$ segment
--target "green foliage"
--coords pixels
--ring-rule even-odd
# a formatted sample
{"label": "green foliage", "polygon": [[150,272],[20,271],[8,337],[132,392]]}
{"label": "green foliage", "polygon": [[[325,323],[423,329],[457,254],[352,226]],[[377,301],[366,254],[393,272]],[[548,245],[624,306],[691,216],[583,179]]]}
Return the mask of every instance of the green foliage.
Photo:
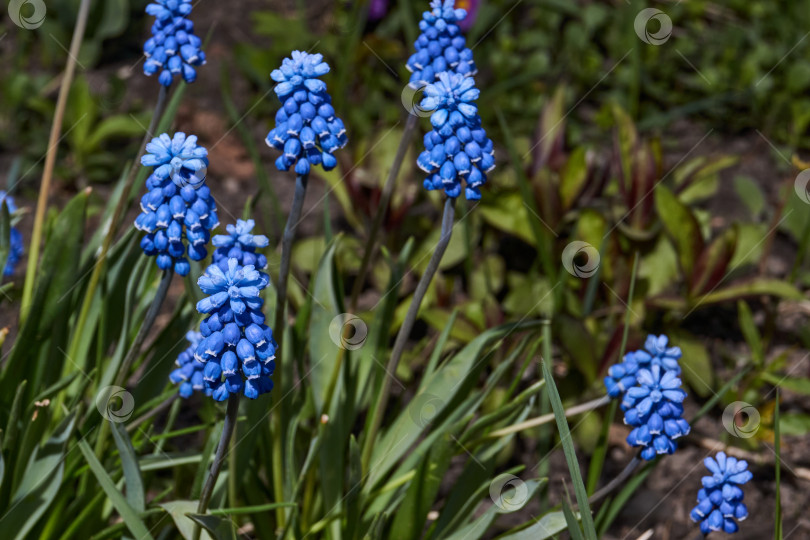
{"label": "green foliage", "polygon": [[[780,412],[769,390],[810,396],[810,380],[793,375],[773,329],[780,305],[803,301],[808,280],[803,264],[810,224],[804,203],[784,188],[777,203],[752,179],[738,174],[725,186],[740,156],[729,154],[669,159],[671,122],[697,114],[730,130],[769,125],[778,141],[805,146],[810,72],[800,64],[806,42],[780,60],[803,34],[808,15],[796,7],[735,1],[723,6],[701,1],[666,6],[676,28],[666,47],[644,46],[631,31],[638,4],[485,1],[471,34],[482,84],[481,111],[498,149],[499,167],[490,178],[483,201],[460,209],[456,232],[419,313],[419,323],[396,373],[384,369],[417,280],[437,242],[438,195],[421,195],[411,154],[395,191],[380,250],[354,318],[367,332],[359,348],[348,348],[332,327],[345,321],[346,301],[401,131],[400,93],[407,75],[403,65],[416,34],[417,4],[405,2],[378,24],[365,22],[361,3],[333,3],[313,22],[303,1],[294,12],[258,11],[244,17],[264,43],[240,42],[232,50],[234,68],[220,73],[222,103],[258,172],[243,216],[257,216],[275,242],[284,222],[255,127],[240,121],[248,113],[262,123],[276,112],[277,101],[257,98],[272,89],[268,74],[289,50],[316,47],[328,55],[334,69],[326,78],[353,139],[340,168],[316,178],[329,193],[309,219],[314,225],[293,249],[289,324],[277,362],[284,381],[270,398],[241,403],[233,444],[205,515],[196,508],[222,431],[222,409],[207,399],[178,400],[167,378],[186,331],[196,327],[194,275],[174,287],[164,314],[120,389],[109,390],[151,303],[160,277],[125,220],[111,224],[119,197],[131,205],[146,175],[139,170],[133,193],[123,193],[128,166],[148,118],[140,101],[122,106],[126,86],[116,75],[97,86],[91,73],[77,77],[71,89],[56,175],[71,200],[50,209],[32,303],[24,320],[16,314],[17,284],[0,284],[0,308],[14,310],[13,332],[0,327],[0,346],[7,353],[0,372],[0,528],[15,538],[192,538],[197,524],[205,538],[235,538],[241,529],[262,538],[477,538],[544,539],[564,534],[589,540],[605,534],[655,466],[647,464],[605,500],[591,505],[587,497],[601,484],[616,403],[602,419],[592,413],[583,428],[569,427],[565,411],[590,394],[602,394],[604,370],[651,332],[667,334],[683,351],[683,379],[702,416],[718,418],[732,401],[748,401],[774,423],[739,443],[750,450],[774,436],[779,479],[779,436],[807,436],[810,420],[804,413]],[[17,68],[0,82],[0,142],[34,178],[54,111],[51,74]],[[80,60],[89,67],[104,61],[106,43],[129,28],[130,2],[119,0],[94,13]],[[529,469],[518,438],[531,439],[531,448],[552,449],[558,436],[571,478],[577,508],[560,486],[547,484],[548,463]],[[766,273],[760,265],[777,233],[801,247],[788,279]],[[702,328],[706,320],[724,319],[723,331],[741,335],[744,353],[720,355]],[[396,379],[378,437],[367,441],[369,409],[386,376]],[[75,19],[71,2],[55,7],[44,30],[65,41]],[[122,227],[95,290],[88,283],[108,228]],[[742,201],[739,219],[712,221],[711,204],[731,191]],[[9,228],[22,220],[0,207],[0,262],[8,255]],[[157,131],[169,131],[186,85],[178,85]],[[46,69],[57,53],[23,38],[24,51],[41,53]],[[232,77],[247,78],[255,95],[233,96]],[[109,198],[76,187],[110,181]],[[519,424],[547,413],[549,425],[523,431]],[[587,472],[579,468],[589,445],[575,446],[584,439],[596,441]],[[270,320],[277,295],[271,286],[264,295]],[[280,257],[270,248],[267,253],[273,273]],[[280,445],[282,467],[274,467],[273,452]],[[544,362],[538,370],[536,352],[542,345]]]}

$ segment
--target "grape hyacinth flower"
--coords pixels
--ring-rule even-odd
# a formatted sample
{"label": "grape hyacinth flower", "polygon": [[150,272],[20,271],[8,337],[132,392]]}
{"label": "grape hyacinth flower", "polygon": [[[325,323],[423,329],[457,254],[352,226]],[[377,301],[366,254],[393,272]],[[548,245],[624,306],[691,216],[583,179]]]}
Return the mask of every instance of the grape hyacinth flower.
{"label": "grape hyacinth flower", "polygon": [[409,85],[416,89],[434,82],[440,73],[449,72],[464,76],[476,74],[476,69],[472,52],[466,45],[466,41],[459,27],[459,22],[466,18],[467,12],[463,9],[455,9],[453,0],[432,0],[430,4],[431,10],[425,11],[419,25],[421,33],[414,45],[416,51],[408,60],[407,67],[411,74]]}
{"label": "grape hyacinth flower", "polygon": [[665,335],[655,336],[650,334],[646,339],[644,350],[628,352],[624,357],[623,361],[610,367],[604,381],[608,394],[612,399],[621,396],[625,391],[636,383],[636,376],[639,370],[643,368],[649,369],[653,365],[659,365],[665,370],[679,374],[681,370],[679,363],[682,353],[680,347],[667,347],[668,339]]}
{"label": "grape hyacinth flower", "polygon": [[653,365],[648,369],[640,369],[637,376],[637,385],[627,390],[620,408],[625,411],[624,422],[634,428],[627,437],[627,442],[632,446],[643,448],[640,454],[643,459],[651,460],[658,454],[673,454],[677,447],[674,440],[689,433],[690,425],[682,418],[683,410],[682,403],[687,393],[680,388],[681,382],[675,372],[663,370],[660,365]]}
{"label": "grape hyacinth flower", "polygon": [[479,187],[486,182],[486,174],[495,167],[493,144],[483,128],[474,102],[479,94],[473,78],[451,73],[441,73],[438,81],[425,87],[425,96],[420,105],[423,109],[433,111],[430,118],[433,129],[424,136],[425,150],[418,156],[417,165],[428,174],[423,186],[429,190],[444,189],[448,197],[457,198],[461,192],[461,180],[465,180],[465,195],[467,200],[479,200],[481,196]]}
{"label": "grape hyacinth flower", "polygon": [[135,220],[135,227],[147,233],[141,241],[141,247],[146,255],[155,256],[158,267],[165,271],[171,268],[181,276],[187,275],[191,267],[185,256],[197,261],[204,259],[207,254],[206,245],[210,239],[210,233],[218,224],[216,205],[209,189],[205,184],[205,172],[208,162],[206,149],[196,144],[197,137],[178,132],[171,138],[165,133],[154,139],[146,146],[147,153],[142,158],[142,165],[154,167],[153,172],[146,181],[148,191],[141,199],[142,212]]}
{"label": "grape hyacinth flower", "polygon": [[[3,270],[3,275],[7,276],[11,276],[14,272],[15,267],[21,258],[24,252],[24,248],[22,235],[16,227],[10,228],[10,248]],[[0,205],[5,202],[8,209],[9,214],[17,213],[17,207],[14,200],[6,191],[0,190]]]}
{"label": "grape hyacinth flower", "polygon": [[186,335],[186,339],[189,343],[189,347],[179,355],[175,362],[178,367],[170,373],[169,377],[172,383],[179,384],[179,395],[184,398],[188,398],[192,395],[194,391],[201,391],[210,396],[212,392],[211,389],[205,387],[203,376],[203,365],[194,358],[194,353],[197,347],[203,338],[201,333],[193,331],[189,331]]}
{"label": "grape hyacinth flower", "polygon": [[213,262],[218,265],[224,271],[228,271],[228,262],[229,258],[235,258],[241,266],[251,265],[260,270],[267,267],[267,259],[265,255],[256,252],[256,248],[266,248],[269,244],[269,240],[266,236],[250,234],[255,225],[255,220],[237,220],[236,225],[226,225],[227,235],[217,235],[212,238],[212,244],[217,248],[213,253]]}
{"label": "grape hyacinth flower", "polygon": [[326,84],[318,78],[331,70],[321,54],[311,54],[300,51],[293,51],[291,57],[283,59],[282,66],[271,73],[271,78],[278,83],[275,87],[275,92],[284,105],[275,116],[276,127],[270,131],[266,138],[266,144],[284,153],[274,162],[279,171],[288,171],[292,166],[298,175],[307,175],[312,166],[320,165],[327,171],[332,170],[338,163],[333,153],[347,144],[348,140],[343,121],[336,116]]}
{"label": "grape hyacinth flower", "polygon": [[752,473],[747,470],[748,465],[746,461],[727,456],[723,451],[716,453],[716,458],[706,457],[703,462],[711,474],[702,478],[703,488],[699,490],[697,499],[699,504],[691,511],[690,517],[695,522],[699,522],[701,532],[705,535],[713,531],[723,531],[730,534],[738,531],[737,521],[742,521],[749,515],[746,505],[742,502],[744,494],[740,486],[750,481],[753,477]]}
{"label": "grape hyacinth flower", "polygon": [[201,290],[208,296],[197,303],[197,310],[209,316],[199,325],[203,338],[195,350],[195,359],[203,364],[203,378],[215,401],[224,401],[232,394],[242,393],[250,399],[256,399],[260,395],[271,391],[273,384],[271,379],[275,366],[276,343],[271,329],[265,324],[265,317],[262,311],[263,301],[260,296],[260,291],[268,285],[269,278],[252,265],[241,266],[236,258],[229,258],[227,271],[223,271],[218,264],[211,264],[197,282]]}
{"label": "grape hyacinth flower", "polygon": [[147,57],[144,66],[144,72],[148,77],[160,71],[158,81],[166,88],[172,84],[175,74],[181,76],[188,83],[194,82],[197,76],[195,67],[206,64],[205,53],[201,51],[202,41],[195,35],[193,22],[187,18],[192,8],[191,0],[155,0],[146,6],[146,13],[156,18],[151,30],[152,36],[144,43],[144,53]]}

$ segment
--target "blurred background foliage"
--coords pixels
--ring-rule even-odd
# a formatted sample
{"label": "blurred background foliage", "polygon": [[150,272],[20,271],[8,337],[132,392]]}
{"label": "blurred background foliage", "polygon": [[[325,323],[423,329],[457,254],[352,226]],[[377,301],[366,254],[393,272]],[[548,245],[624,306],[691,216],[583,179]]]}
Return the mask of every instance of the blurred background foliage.
{"label": "blurred background foliage", "polygon": [[[715,413],[734,400],[747,400],[763,412],[763,427],[754,438],[734,441],[750,449],[773,438],[773,394],[761,391],[776,384],[800,396],[810,395],[810,378],[793,368],[797,349],[810,346],[806,324],[779,319],[804,299],[810,276],[804,261],[810,237],[807,204],[794,195],[793,180],[810,146],[809,12],[803,3],[730,0],[654,4],[672,19],[673,35],[659,47],[642,42],[633,30],[634,18],[648,4],[637,1],[485,0],[467,37],[479,68],[480,112],[497,150],[498,164],[479,206],[464,208],[439,274],[428,292],[414,337],[397,377],[408,384],[432,369],[424,358],[468,346],[487,330],[507,322],[552,316],[561,393],[566,404],[601,392],[600,379],[620,351],[625,317],[629,313],[629,349],[640,347],[647,332],[665,333],[684,350],[684,378],[694,399],[704,403],[736,372],[738,385],[724,393]],[[404,123],[402,93],[407,76],[404,64],[412,48],[423,3],[399,0],[381,20],[369,21],[364,2],[243,2],[239,29],[219,27],[204,3],[194,9],[197,30],[213,52],[201,74],[210,84],[193,88],[194,114],[211,109],[222,115],[253,164],[257,184],[237,204],[260,209],[256,220],[274,243],[279,239],[284,178],[271,170],[273,156],[260,144],[279,105],[271,91],[270,71],[293,49],[323,52],[333,67],[326,79],[352,140],[336,171],[319,176],[329,193],[308,219],[313,223],[295,245],[291,302],[300,315],[291,349],[319,349],[308,337],[307,322],[314,309],[307,288],[328,305],[332,291],[316,287],[327,281],[347,296],[357,273],[365,237]],[[50,222],[49,245],[69,234],[75,244],[83,231],[61,228],[65,212],[104,216],[105,199],[136,150],[154,100],[156,81],[141,76],[141,47],[150,21],[142,12],[147,1],[114,0],[94,5],[60,143],[57,176],[61,193],[75,200]],[[34,201],[64,57],[76,17],[77,0],[48,2],[48,19],[37,32],[15,32],[0,43],[3,61],[0,84],[0,165],[8,170],[19,203]],[[423,192],[412,152],[401,175],[384,228],[384,250],[375,263],[358,311],[371,328],[397,329],[407,308],[415,276],[408,277],[384,313],[375,308],[409,268],[419,276],[438,237],[439,196]],[[124,271],[137,264],[137,251],[122,243],[110,276],[109,293],[141,315],[147,307],[152,265],[140,283],[127,285]],[[121,358],[115,337],[132,334],[133,322],[119,314],[105,321],[104,334],[81,344],[86,356]],[[190,306],[179,301],[177,311],[149,349],[169,358],[179,352],[173,344],[194,322]],[[45,353],[36,362],[36,384],[29,381],[28,399],[55,395],[68,368],[50,373]],[[165,398],[166,365],[135,390],[138,416]],[[520,377],[539,342],[528,339],[496,354]],[[515,389],[489,386],[484,398],[469,407],[486,415],[515,397]],[[781,415],[783,434],[803,436],[810,432],[810,415],[798,406]],[[52,260],[63,261],[83,276],[100,239],[94,235],[79,259],[53,247]],[[602,420],[592,415],[573,435],[586,448],[604,433]],[[45,288],[41,300],[47,323],[67,317]],[[505,440],[493,452],[492,462],[504,463],[514,442]],[[108,385],[118,363],[112,361],[92,377]],[[208,403],[198,412],[208,428],[216,421],[216,409]],[[756,145],[762,159],[749,172],[746,145]],[[300,402],[303,417],[321,409],[315,396]],[[3,399],[9,410],[16,393],[7,372]],[[573,242],[586,242],[565,268],[566,248]],[[634,258],[639,260],[634,298],[628,302]],[[259,499],[262,486],[249,488],[245,500]],[[23,449],[38,443],[41,433],[33,433]],[[384,351],[390,335],[374,336]],[[101,419],[87,414],[84,430]],[[265,451],[271,445],[263,433],[258,443]],[[249,422],[259,422],[257,410],[248,410]],[[505,372],[490,374],[493,386]],[[22,370],[20,356],[9,363]],[[155,459],[155,470],[170,466]],[[442,421],[458,421],[449,411]],[[185,294],[197,294],[189,282]]]}
{"label": "blurred background foliage", "polygon": [[[483,1],[467,37],[479,67],[483,121],[498,144],[499,164],[481,206],[459,227],[420,317],[425,323],[441,331],[454,307],[460,311],[452,336],[466,342],[493,324],[522,317],[555,314],[555,333],[582,383],[593,384],[616,355],[634,253],[640,253],[640,281],[632,311],[632,344],[643,338],[641,328],[667,331],[695,353],[685,355],[687,380],[699,395],[708,395],[715,380],[708,352],[689,328],[702,326],[701,313],[751,297],[801,298],[795,284],[808,282],[801,249],[790,273],[771,275],[763,264],[777,235],[790,246],[807,245],[809,219],[786,182],[774,204],[771,187],[731,169],[740,161],[734,152],[695,152],[668,134],[679,125],[730,137],[759,132],[787,155],[807,149],[810,112],[807,25],[810,14],[798,3],[693,1],[659,6],[672,19],[673,35],[659,47],[641,42],[632,27],[643,2],[564,2],[555,0]],[[323,50],[334,68],[326,78],[354,141],[336,172],[324,178],[342,212],[329,218],[362,234],[379,198],[382,180],[395,151],[403,118],[404,60],[409,56],[422,6],[417,2],[390,2],[384,18],[369,22],[364,2],[291,2],[277,9],[248,2],[240,20],[253,39],[235,41],[219,51],[221,96],[210,97],[222,103],[254,161],[263,191],[275,194],[265,175],[268,156],[251,137],[268,125],[278,106],[270,96],[269,72],[290,49]],[[140,73],[140,47],[150,19],[142,13],[146,1],[118,0],[97,5],[92,13],[79,60],[81,70],[71,92],[57,174],[66,190],[118,180],[124,157],[133,154],[153,99]],[[15,191],[29,198],[36,184],[64,54],[76,18],[77,0],[48,2],[48,17],[38,32],[18,32],[5,44],[0,109],[0,148],[4,158],[20,158],[27,177]],[[419,270],[438,233],[421,191],[420,174],[409,160],[386,224],[386,245],[396,253],[409,237],[420,238],[409,261]],[[570,276],[560,264],[564,248],[573,240],[588,242],[598,254],[597,281]],[[295,270],[312,275],[332,233],[331,227],[297,243]],[[722,177],[744,209],[732,219],[712,219]],[[346,273],[356,272],[362,244],[347,234],[337,255]],[[391,271],[381,259],[371,274],[375,290],[384,290]],[[198,30],[217,49],[218,29],[197,21]],[[249,83],[235,105],[230,80],[235,76]],[[259,217],[268,231],[278,231],[278,216]],[[776,159],[773,180],[793,169]],[[405,296],[395,314],[401,319],[408,304]],[[291,293],[299,305],[305,297],[299,287]],[[411,354],[419,357],[431,334]],[[587,265],[587,252],[577,262]]]}

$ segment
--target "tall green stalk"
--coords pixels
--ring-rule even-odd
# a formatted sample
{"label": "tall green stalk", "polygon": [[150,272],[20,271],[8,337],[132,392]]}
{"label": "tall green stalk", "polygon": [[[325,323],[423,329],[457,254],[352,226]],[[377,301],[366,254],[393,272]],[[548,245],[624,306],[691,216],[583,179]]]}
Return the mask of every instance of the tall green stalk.
{"label": "tall green stalk", "polygon": [[170,284],[174,273],[171,268],[163,271],[163,275],[157,291],[136,337],[132,344],[119,369],[114,384],[118,386],[124,383],[128,373],[134,361],[139,355],[141,347],[152,327],[163,303],[167,295]]}
{"label": "tall green stalk", "polygon": [[403,352],[418,314],[421,303],[434,276],[450,241],[454,222],[455,211],[454,206],[455,199],[448,197],[445,202],[442,222],[440,239],[420,280],[415,291],[405,318],[398,332],[392,353],[383,376],[381,386],[366,434],[364,439],[362,457],[363,472],[367,474],[373,446],[388,400],[392,378],[395,374]]}
{"label": "tall green stalk", "polygon": [[[218,476],[224,462],[226,453],[230,445],[230,441],[234,431],[237,421],[240,394],[236,393],[229,394],[226,414],[223,429],[209,474],[203,487],[197,509],[197,514],[204,514],[207,510]],[[201,535],[201,528],[199,524],[195,523],[193,538],[195,540],[199,540]]]}
{"label": "tall green stalk", "polygon": [[[285,330],[287,291],[287,283],[290,271],[292,247],[298,225],[301,220],[301,215],[308,182],[308,174],[297,176],[292,207],[286,223],[282,239],[282,248],[280,268],[277,286],[277,300],[275,308],[275,324],[273,329],[280,350]],[[274,434],[272,448],[273,478],[274,490],[279,501],[283,500],[283,462],[282,445],[283,423],[282,419],[283,411],[280,401],[284,395],[284,390],[282,378],[283,369],[277,369],[275,373],[275,384],[278,390],[274,393],[277,397],[276,411],[272,419]],[[276,511],[279,528],[283,527],[285,519],[284,508],[279,507]]]}
{"label": "tall green stalk", "polygon": [[[174,273],[172,269],[164,271],[160,284],[151,304],[147,311],[144,320],[117,373],[113,383],[114,387],[123,385],[131,367],[141,350],[142,345],[150,331],[165,299]],[[110,432],[110,426],[108,422],[103,422],[101,426],[95,445],[95,455],[100,458],[103,451],[106,440]]]}
{"label": "tall green stalk", "polygon": [[20,316],[20,322],[24,321],[27,316],[32,299],[45,215],[62,127],[63,119],[79,53],[89,14],[90,0],[82,0],[80,5],[68,55],[67,61],[58,96],[54,118],[50,133],[43,174],[41,181],[29,251],[29,255],[21,303]]}

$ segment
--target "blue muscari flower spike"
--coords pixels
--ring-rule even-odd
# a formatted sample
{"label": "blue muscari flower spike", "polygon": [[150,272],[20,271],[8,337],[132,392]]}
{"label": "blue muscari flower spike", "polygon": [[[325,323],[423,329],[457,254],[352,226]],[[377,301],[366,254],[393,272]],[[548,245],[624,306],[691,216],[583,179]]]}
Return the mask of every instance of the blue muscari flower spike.
{"label": "blue muscari flower spike", "polygon": [[466,183],[465,196],[468,200],[479,200],[481,196],[479,187],[487,181],[486,174],[495,167],[493,144],[483,128],[474,102],[479,94],[473,78],[451,73],[441,73],[439,81],[426,87],[425,96],[420,105],[423,110],[432,110],[431,119],[433,129],[424,136],[425,150],[418,156],[417,165],[428,174],[423,186],[429,190],[444,189],[448,197],[455,198],[461,194],[462,180]]}
{"label": "blue muscari flower spike", "polygon": [[331,70],[321,54],[311,54],[300,51],[293,51],[291,57],[283,59],[282,66],[271,73],[271,78],[276,82],[275,91],[283,105],[275,116],[276,126],[266,137],[266,144],[284,153],[274,162],[279,171],[286,171],[293,167],[297,175],[306,175],[312,166],[320,165],[328,172],[338,164],[333,152],[347,145],[348,139],[343,121],[337,117],[325,84],[319,77]]}
{"label": "blue muscari flower spike", "polygon": [[725,452],[718,452],[716,458],[706,457],[703,462],[711,474],[702,478],[703,488],[699,490],[697,499],[698,504],[691,512],[690,516],[693,521],[700,523],[700,530],[705,535],[713,531],[723,531],[730,534],[738,531],[737,521],[742,521],[749,515],[746,505],[742,502],[744,494],[740,486],[750,481],[753,477],[752,473],[747,470],[748,465],[746,461],[726,456]]}
{"label": "blue muscari flower spike", "polygon": [[205,53],[201,51],[201,39],[195,35],[193,22],[187,18],[192,8],[191,0],[155,0],[146,7],[146,13],[157,18],[151,29],[152,35],[144,44],[144,53],[147,58],[144,64],[144,73],[149,76],[159,72],[159,83],[166,87],[170,86],[175,75],[180,75],[189,84],[197,78],[195,67],[206,64]]}
{"label": "blue muscari flower spike", "polygon": [[236,225],[226,225],[227,235],[217,235],[212,238],[213,245],[217,248],[213,253],[213,262],[219,265],[223,271],[228,271],[228,262],[229,258],[235,258],[241,266],[251,265],[258,269],[264,269],[267,265],[267,259],[265,255],[256,252],[256,248],[266,248],[269,244],[269,239],[263,235],[255,235],[251,233],[255,225],[254,220],[237,220]]}
{"label": "blue muscari flower spike", "polygon": [[269,278],[251,265],[241,266],[236,258],[229,258],[227,270],[223,271],[218,264],[211,264],[199,279],[198,284],[207,297],[197,303],[197,311],[209,315],[200,325],[200,330],[204,338],[194,351],[196,360],[204,364],[203,378],[215,401],[224,401],[232,394],[240,392],[252,400],[272,390],[273,384],[271,379],[275,366],[275,356],[278,345],[274,339],[272,330],[265,324],[265,317],[262,311],[263,301],[260,296],[261,290],[269,283]]}
{"label": "blue muscari flower spike", "polygon": [[171,138],[165,133],[153,139],[146,146],[146,154],[142,157],[141,161],[144,166],[155,167],[154,175],[161,180],[171,177],[172,181],[180,188],[189,185],[196,189],[204,182],[208,164],[207,151],[204,147],[197,145],[197,137],[193,135],[187,137],[184,133],[178,132]]}
{"label": "blue muscari flower spike", "polygon": [[[12,275],[16,266],[24,253],[24,248],[22,235],[16,227],[12,227],[10,231],[10,248],[3,270],[3,275],[8,276]],[[4,202],[7,206],[9,214],[17,213],[17,207],[14,200],[6,191],[0,190],[0,205]]]}
{"label": "blue muscari flower spike", "polygon": [[471,50],[466,46],[466,41],[457,24],[466,17],[466,11],[462,9],[454,9],[454,0],[432,0],[431,10],[423,13],[423,18],[419,24],[421,33],[415,43],[415,52],[407,62],[407,69],[412,72],[409,83],[415,89],[434,82],[442,72],[451,72],[466,76],[476,74],[476,68]]}
{"label": "blue muscari flower spike", "polygon": [[682,355],[680,347],[668,347],[668,338],[664,335],[657,336],[649,335],[646,340],[644,350],[628,352],[625,356],[623,361],[610,367],[604,381],[609,397],[616,398],[621,396],[625,391],[636,383],[636,376],[640,368],[648,368],[652,365],[659,365],[665,370],[679,374],[681,370],[679,362]]}
{"label": "blue muscari flower spike", "polygon": [[648,369],[640,369],[637,376],[637,385],[627,390],[621,405],[622,410],[625,411],[624,423],[634,427],[626,439],[631,446],[643,447],[640,456],[646,460],[652,460],[658,454],[673,454],[677,447],[674,440],[689,433],[690,425],[682,418],[683,410],[682,403],[687,393],[681,389],[681,382],[674,371],[665,371],[658,365],[653,365]]}
{"label": "blue muscari flower spike", "polygon": [[210,397],[213,392],[205,386],[203,375],[203,365],[194,358],[194,353],[197,347],[203,338],[201,333],[193,331],[189,331],[186,335],[186,339],[189,343],[189,347],[179,355],[175,362],[178,367],[170,373],[169,377],[172,383],[179,384],[179,393],[181,397],[188,398],[192,395],[194,391],[201,391]]}
{"label": "blue muscari flower spike", "polygon": [[153,172],[146,181],[147,192],[141,199],[141,214],[135,219],[135,227],[147,233],[141,241],[141,247],[146,255],[155,256],[158,267],[165,271],[171,268],[182,277],[190,272],[190,265],[185,256],[197,261],[203,260],[207,254],[206,246],[210,238],[210,233],[219,223],[214,199],[205,183],[205,169],[208,164],[207,150],[196,144],[197,136],[187,136],[183,133],[176,133],[172,139],[166,133],[154,139],[146,146],[147,153],[142,158],[142,165],[154,167]]}

